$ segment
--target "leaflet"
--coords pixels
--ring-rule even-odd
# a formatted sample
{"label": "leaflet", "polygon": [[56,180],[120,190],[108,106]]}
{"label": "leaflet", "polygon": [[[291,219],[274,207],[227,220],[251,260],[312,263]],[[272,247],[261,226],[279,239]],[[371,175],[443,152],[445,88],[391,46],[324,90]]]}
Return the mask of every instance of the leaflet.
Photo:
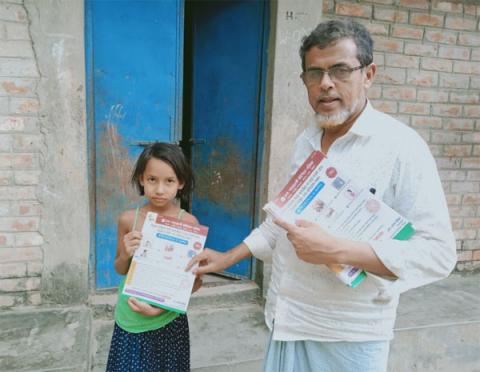
{"label": "leaflet", "polygon": [[[264,205],[264,210],[273,217],[292,223],[299,219],[303,219],[315,222],[327,231],[336,236],[358,241],[375,241],[388,239],[407,240],[415,233],[412,224],[374,195],[368,188],[357,184],[336,166],[320,151],[313,151],[291,179],[274,200]],[[364,272],[357,268],[345,265],[329,265],[330,269],[336,273],[340,280],[353,287],[359,284],[365,276]]]}
{"label": "leaflet", "polygon": [[185,273],[185,268],[190,259],[203,250],[208,231],[208,227],[190,224],[178,219],[159,215],[148,211],[142,230],[142,240],[132,259],[125,283],[123,294],[133,296],[151,304],[162,308],[180,313],[186,313],[195,277],[191,271]]}

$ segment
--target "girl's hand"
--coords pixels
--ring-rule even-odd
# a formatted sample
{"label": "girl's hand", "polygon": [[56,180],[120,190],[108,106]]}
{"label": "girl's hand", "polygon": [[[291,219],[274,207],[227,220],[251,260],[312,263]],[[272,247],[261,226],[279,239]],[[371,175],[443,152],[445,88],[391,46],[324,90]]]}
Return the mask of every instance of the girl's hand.
{"label": "girl's hand", "polygon": [[155,316],[160,314],[166,310],[152,306],[149,304],[142,301],[140,301],[133,297],[128,298],[128,304],[129,306],[132,310],[133,311],[142,315],[149,316]]}
{"label": "girl's hand", "polygon": [[124,235],[123,240],[125,248],[128,258],[132,257],[136,249],[139,247],[142,236],[141,232],[139,231],[132,231]]}

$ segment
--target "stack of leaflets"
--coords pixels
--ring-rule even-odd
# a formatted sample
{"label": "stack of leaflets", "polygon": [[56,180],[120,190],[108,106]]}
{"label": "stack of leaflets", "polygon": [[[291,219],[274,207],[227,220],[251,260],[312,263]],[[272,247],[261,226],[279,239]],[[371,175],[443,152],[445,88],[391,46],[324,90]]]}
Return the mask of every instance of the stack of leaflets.
{"label": "stack of leaflets", "polygon": [[[303,219],[317,223],[328,232],[336,236],[358,241],[374,241],[390,239],[407,240],[414,234],[415,230],[408,221],[374,195],[374,190],[358,185],[329,160],[324,154],[314,150],[274,200],[264,205],[264,210],[276,219],[280,219],[293,224],[299,219]],[[366,274],[363,270],[347,265],[328,265],[338,278],[351,287],[355,287],[365,278]]]}
{"label": "stack of leaflets", "polygon": [[208,231],[207,227],[199,225],[194,225],[175,218],[162,216],[152,212],[148,212],[142,230],[142,240],[133,257],[126,279],[123,294],[133,296],[153,305],[180,313],[186,313],[195,277],[191,271],[186,272],[185,268],[190,259],[203,250]]}

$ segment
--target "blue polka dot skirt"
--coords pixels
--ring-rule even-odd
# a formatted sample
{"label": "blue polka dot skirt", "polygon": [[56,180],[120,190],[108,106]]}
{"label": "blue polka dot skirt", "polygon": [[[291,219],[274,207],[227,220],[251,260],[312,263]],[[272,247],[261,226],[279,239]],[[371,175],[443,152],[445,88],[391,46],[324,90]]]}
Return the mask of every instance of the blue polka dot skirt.
{"label": "blue polka dot skirt", "polygon": [[139,333],[131,333],[124,330],[115,324],[106,370],[108,372],[131,372],[135,371],[148,372],[185,372],[190,371],[190,352],[188,320],[186,315],[181,315],[165,326],[156,330]]}

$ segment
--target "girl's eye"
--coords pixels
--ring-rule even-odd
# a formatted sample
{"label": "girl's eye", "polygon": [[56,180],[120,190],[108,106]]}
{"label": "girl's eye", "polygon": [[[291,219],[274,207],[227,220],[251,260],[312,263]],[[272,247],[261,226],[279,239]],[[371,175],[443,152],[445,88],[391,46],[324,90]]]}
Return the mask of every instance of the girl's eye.
{"label": "girl's eye", "polygon": [[149,178],[148,177],[148,182],[152,183],[155,182],[155,178],[151,178],[153,177]]}
{"label": "girl's eye", "polygon": [[166,182],[170,183],[174,183],[176,181],[174,179],[170,179]]}

